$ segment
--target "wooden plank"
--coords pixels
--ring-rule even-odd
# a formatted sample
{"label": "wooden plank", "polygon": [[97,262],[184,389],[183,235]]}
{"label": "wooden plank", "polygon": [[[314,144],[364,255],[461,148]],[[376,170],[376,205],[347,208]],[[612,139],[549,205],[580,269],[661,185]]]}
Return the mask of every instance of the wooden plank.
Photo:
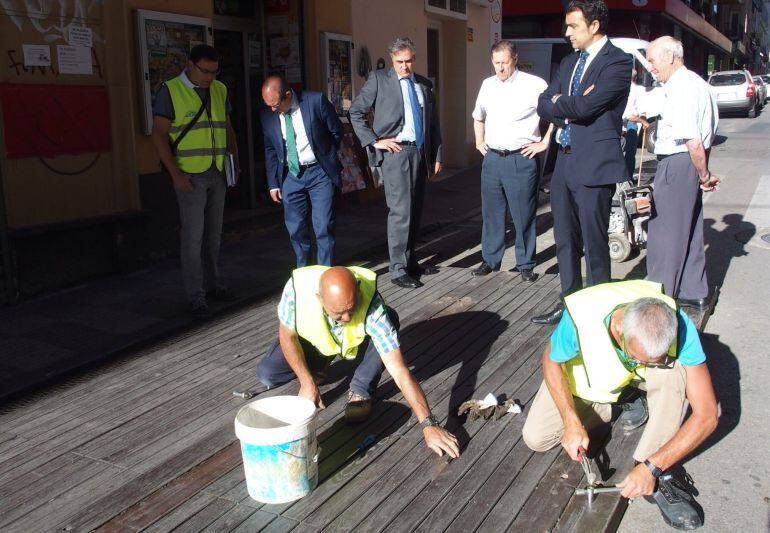
{"label": "wooden plank", "polygon": [[206,533],[229,532],[236,528],[257,511],[250,506],[236,505],[223,514],[216,520],[207,526],[205,529]]}
{"label": "wooden plank", "polygon": [[[204,508],[210,503],[215,500],[215,496],[202,492],[198,492],[172,511],[166,514],[161,518],[143,530],[143,533],[165,533],[172,530],[184,522],[189,517],[195,514]],[[110,527],[103,532],[106,533],[122,533],[130,530],[114,522],[106,522]],[[95,530],[101,533],[102,528]]]}
{"label": "wooden plank", "polygon": [[277,515],[257,510],[249,516],[249,517],[236,527],[233,529],[233,533],[253,533],[259,531],[261,531],[273,521],[277,518]]}
{"label": "wooden plank", "polygon": [[218,519],[224,515],[236,505],[233,502],[216,498],[199,511],[190,517],[174,529],[174,531],[183,532],[192,532],[209,531],[209,526]]}

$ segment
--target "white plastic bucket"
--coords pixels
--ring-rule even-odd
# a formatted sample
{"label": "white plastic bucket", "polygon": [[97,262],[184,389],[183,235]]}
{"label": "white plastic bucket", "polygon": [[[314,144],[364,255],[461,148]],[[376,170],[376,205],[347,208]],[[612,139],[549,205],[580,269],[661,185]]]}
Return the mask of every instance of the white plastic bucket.
{"label": "white plastic bucket", "polygon": [[254,401],[242,407],[235,417],[235,433],[240,440],[248,493],[254,499],[263,503],[286,503],[302,498],[316,487],[318,479],[315,406],[312,401],[296,396],[275,396]]}

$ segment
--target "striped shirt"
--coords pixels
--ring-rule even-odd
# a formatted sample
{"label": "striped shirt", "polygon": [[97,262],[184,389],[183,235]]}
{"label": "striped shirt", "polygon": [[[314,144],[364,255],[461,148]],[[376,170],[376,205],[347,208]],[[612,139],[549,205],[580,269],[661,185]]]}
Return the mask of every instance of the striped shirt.
{"label": "striped shirt", "polygon": [[[398,334],[389,317],[382,297],[376,292],[370,304],[365,323],[365,332],[371,339],[378,353],[382,356],[396,349],[400,346]],[[294,287],[290,278],[284,288],[278,307],[278,316],[281,323],[289,329],[296,331],[296,317],[295,313],[296,299]],[[335,340],[340,344],[345,325],[338,323],[323,313],[330,331]]]}

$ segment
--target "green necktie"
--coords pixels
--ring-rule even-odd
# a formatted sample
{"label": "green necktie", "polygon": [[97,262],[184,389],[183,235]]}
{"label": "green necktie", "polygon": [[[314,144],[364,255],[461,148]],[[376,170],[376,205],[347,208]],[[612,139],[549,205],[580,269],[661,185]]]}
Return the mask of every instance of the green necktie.
{"label": "green necktie", "polygon": [[296,137],[291,115],[288,112],[284,115],[285,121],[287,157],[289,172],[296,177],[298,177],[300,169],[299,161],[296,143]]}

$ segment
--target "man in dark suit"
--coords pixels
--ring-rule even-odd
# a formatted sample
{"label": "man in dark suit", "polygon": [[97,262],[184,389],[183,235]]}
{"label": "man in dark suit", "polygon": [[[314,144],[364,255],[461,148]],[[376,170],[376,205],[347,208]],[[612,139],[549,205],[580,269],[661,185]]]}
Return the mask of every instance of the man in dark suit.
{"label": "man in dark suit", "polygon": [[269,75],[262,85],[262,97],[266,107],[260,112],[264,138],[266,166],[270,195],[274,202],[284,204],[285,223],[296,255],[298,268],[308,266],[311,243],[308,219],[311,219],[317,245],[317,264],[329,266],[333,265],[335,219],[334,212],[335,188],[340,188],[342,167],[337,154],[343,135],[343,127],[332,105],[322,93],[305,91],[293,91],[281,75]]}
{"label": "man in dark suit", "polygon": [[[441,137],[432,84],[428,79],[414,73],[415,47],[410,38],[398,38],[388,48],[393,68],[386,71],[373,71],[350,107],[350,119],[356,134],[368,153],[370,166],[379,167],[384,183],[386,202],[389,209],[387,227],[391,281],[400,287],[415,288],[422,286],[418,276],[436,272],[435,267],[420,267],[414,254],[414,247],[418,234],[425,184],[429,173],[438,174],[441,169]],[[368,124],[366,118],[369,111],[375,111],[372,125]]]}
{"label": "man in dark suit", "polygon": [[[585,258],[587,286],[610,281],[610,263],[607,234],[611,202],[616,183],[629,179],[620,144],[623,112],[628,98],[631,79],[632,61],[628,55],[610,43],[606,35],[608,20],[607,6],[600,0],[572,0],[566,10],[566,35],[576,52],[562,59],[558,73],[538,101],[538,115],[559,127],[556,138],[559,144],[559,151],[551,181],[551,204],[562,297],[581,289],[583,285],[581,269],[581,250]],[[540,324],[557,324],[563,312],[564,307],[560,304],[550,312],[532,318],[532,322]]]}

